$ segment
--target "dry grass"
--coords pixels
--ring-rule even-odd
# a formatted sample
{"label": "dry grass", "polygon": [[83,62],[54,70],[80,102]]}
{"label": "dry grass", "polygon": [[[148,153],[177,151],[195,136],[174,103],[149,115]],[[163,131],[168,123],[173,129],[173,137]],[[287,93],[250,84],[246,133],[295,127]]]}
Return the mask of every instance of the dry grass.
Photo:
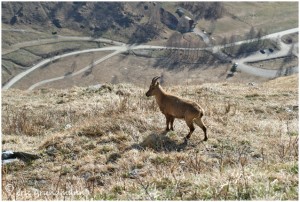
{"label": "dry grass", "polygon": [[73,42],[62,42],[49,44],[45,44],[36,46],[32,46],[24,49],[36,55],[47,58],[51,56],[68,52],[72,52],[78,50],[91,49],[95,48],[99,48],[103,47],[103,44],[101,43],[93,42],[89,42],[81,41],[75,42],[71,41]]}
{"label": "dry grass", "polygon": [[283,42],[289,44],[293,43],[297,43],[299,38],[299,36],[298,32],[296,33],[295,33],[283,36],[282,39]]}
{"label": "dry grass", "polygon": [[[111,83],[115,84],[122,83],[131,83],[144,88],[148,87],[148,81],[157,75],[164,75],[165,81],[163,85],[167,86],[176,85],[198,85],[204,83],[222,82],[227,81],[226,76],[231,67],[231,63],[221,64],[217,63],[211,64],[179,64],[175,69],[167,69],[166,66],[171,67],[173,62],[164,60],[158,63],[157,58],[152,58],[138,57],[134,55],[119,54],[94,66],[90,74],[86,74],[84,73],[76,76],[68,77],[62,80],[48,83],[36,88],[55,88],[60,89],[71,88],[75,86],[83,86],[95,85],[101,83]],[[90,64],[94,57],[94,62],[104,56],[109,52],[100,52],[96,53],[82,54],[78,56],[65,57],[65,59],[56,61],[44,68],[40,68],[23,78],[14,85],[13,88],[23,89],[27,89],[32,85],[42,80],[65,75],[72,70],[73,63],[76,63],[76,67],[75,71],[77,71],[89,64]],[[264,78],[255,76],[244,73],[239,73],[239,74],[229,79],[230,82],[261,82],[267,80]]]}
{"label": "dry grass", "polygon": [[[234,21],[236,22],[238,21],[243,24],[245,28],[248,27],[247,29],[244,29],[245,33],[249,31],[251,26],[255,27],[258,31],[261,28],[269,33],[272,33],[278,31],[292,28],[297,27],[298,21],[297,12],[298,14],[298,2],[242,2],[244,3],[227,2],[224,7],[232,14],[236,16]],[[226,23],[225,26],[220,25],[218,29],[219,29],[221,34],[223,28],[226,29]],[[242,32],[241,28],[238,32]],[[276,24],[276,26],[273,25]]]}
{"label": "dry grass", "polygon": [[82,200],[86,199],[105,200],[298,200],[298,74],[290,77],[284,77],[254,86],[229,83],[208,84],[185,87],[175,86],[169,87],[168,91],[196,101],[203,106],[206,111],[205,123],[209,126],[207,142],[202,142],[203,136],[202,132],[198,127],[189,142],[184,142],[183,138],[189,130],[183,121],[175,120],[175,132],[164,132],[165,118],[159,111],[153,98],[147,98],[144,94],[146,90],[129,84],[105,85],[99,88],[74,88],[66,90],[43,89],[31,92],[16,90],[2,91],[2,126],[3,132],[2,145],[3,149],[12,149],[40,154],[42,158],[28,164],[20,162],[3,166],[2,172],[3,180],[2,198],[8,200]]}
{"label": "dry grass", "polygon": [[[105,51],[101,52],[94,52],[71,56],[58,60],[52,62],[34,71],[30,74],[23,78],[14,85],[15,88],[23,89],[27,89],[32,85],[36,83],[47,79],[59,77],[63,76],[67,77],[68,76],[72,73],[74,73],[89,65],[110,53],[109,51]],[[79,77],[81,79],[88,75],[81,74]],[[73,85],[72,78],[71,76],[71,81],[69,80],[69,84]],[[63,79],[66,80],[68,79]]]}
{"label": "dry grass", "polygon": [[9,53],[3,56],[2,57],[3,60],[11,61],[16,64],[24,67],[28,67],[34,63],[42,59],[42,58],[27,51],[23,49],[21,49],[14,52],[10,53]]}
{"label": "dry grass", "polygon": [[[32,31],[27,33],[25,32],[21,32],[7,31],[3,31],[2,38],[3,43],[2,46],[3,50],[9,49],[11,45],[15,45],[14,44],[28,41],[40,39],[44,39],[52,37],[51,35],[46,33],[40,32],[36,32],[27,27],[24,27],[25,30],[29,30]],[[8,29],[13,29],[9,26],[5,26],[3,29],[7,28]],[[3,24],[2,25],[3,27]]]}
{"label": "dry grass", "polygon": [[[219,45],[224,37],[229,38],[233,35],[239,36],[241,39],[245,39],[245,35],[250,31],[251,27],[253,27],[257,30],[263,29],[262,30],[267,33],[272,33],[284,30],[293,28],[298,26],[298,2],[224,2],[224,6],[226,9],[226,14],[215,22],[215,28],[212,36],[216,39],[216,43]],[[207,31],[211,29],[212,25],[210,20],[200,20],[196,26]]]}
{"label": "dry grass", "polygon": [[16,64],[11,61],[2,60],[2,70],[1,72],[2,78],[1,78],[3,83],[7,82],[8,80],[12,78],[16,75],[22,72],[25,69],[21,66]]}
{"label": "dry grass", "polygon": [[274,70],[286,69],[292,67],[298,66],[298,58],[295,56],[287,56],[285,57],[273,59],[260,61],[247,63],[249,64],[249,65],[260,68],[269,69],[276,69]]}

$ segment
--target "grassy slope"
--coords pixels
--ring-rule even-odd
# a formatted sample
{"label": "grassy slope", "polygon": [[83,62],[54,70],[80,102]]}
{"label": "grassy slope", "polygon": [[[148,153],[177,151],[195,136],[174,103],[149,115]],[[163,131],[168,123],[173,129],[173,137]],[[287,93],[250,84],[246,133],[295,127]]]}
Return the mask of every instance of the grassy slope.
{"label": "grassy slope", "polygon": [[[112,86],[104,86],[97,90],[90,88],[74,88],[67,90],[58,90],[44,89],[32,92],[15,90],[2,91],[2,115],[3,149],[40,153],[42,158],[29,164],[19,162],[4,166],[3,172],[4,186],[14,181],[15,192],[9,193],[4,188],[2,193],[4,199],[75,199],[135,199],[146,200],[150,199],[197,200],[246,199],[267,200],[298,199],[298,107],[298,75],[284,77],[254,86],[243,84],[222,83],[185,87],[174,86],[166,88],[170,92],[194,100],[201,104],[206,111],[205,121],[209,128],[209,141],[202,143],[203,133],[198,127],[187,144],[182,141],[187,132],[187,127],[183,121],[175,120],[175,132],[164,133],[165,123],[164,116],[160,113],[153,98],[146,98],[144,94],[146,90],[130,85],[121,84]],[[57,193],[69,190],[78,191],[78,195],[66,196],[56,195],[45,196],[46,191]],[[17,190],[27,191],[27,195]]]}
{"label": "grassy slope", "polygon": [[[246,2],[243,4],[237,4],[232,2],[228,2],[225,7],[230,12],[234,14],[241,20],[253,26],[257,29],[261,28],[271,33],[282,30],[297,27],[298,25],[298,20],[297,16],[298,10],[298,2]],[[238,10],[243,12],[235,12]]]}

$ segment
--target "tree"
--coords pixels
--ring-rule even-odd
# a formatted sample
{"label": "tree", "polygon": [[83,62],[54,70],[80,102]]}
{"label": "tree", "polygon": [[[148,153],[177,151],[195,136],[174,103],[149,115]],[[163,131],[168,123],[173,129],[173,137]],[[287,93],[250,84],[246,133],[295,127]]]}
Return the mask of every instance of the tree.
{"label": "tree", "polygon": [[292,61],[293,57],[294,44],[291,45],[286,57],[285,57],[283,61],[284,63],[288,63]]}
{"label": "tree", "polygon": [[235,64],[237,63],[233,64],[230,71],[233,73],[237,71],[237,64]]}
{"label": "tree", "polygon": [[143,43],[148,41],[154,38],[159,35],[160,29],[159,30],[155,24],[147,23],[148,24],[141,25],[137,25],[137,27],[135,31],[131,36],[128,41],[130,43]]}
{"label": "tree", "polygon": [[227,53],[228,50],[227,49],[226,44],[228,44],[228,40],[226,36],[224,37],[223,38],[221,42],[221,44],[223,47],[224,52]]}
{"label": "tree", "polygon": [[225,8],[223,3],[221,2],[183,2],[179,5],[193,13],[193,16],[194,14],[196,20],[198,20],[202,18],[205,18],[206,20],[215,19],[215,20],[221,18],[223,15],[225,11]]}
{"label": "tree", "polygon": [[246,39],[254,39],[256,36],[256,32],[253,26],[252,25],[248,33],[246,33]]}
{"label": "tree", "polygon": [[257,33],[256,36],[256,38],[260,39],[264,36],[262,35],[265,35],[264,30],[263,32],[262,28],[260,28]]}
{"label": "tree", "polygon": [[[227,47],[227,52],[228,50],[229,54],[234,55],[235,47],[234,45],[231,45]],[[237,36],[236,35],[232,35],[229,39],[229,44],[234,44],[237,40]]]}
{"label": "tree", "polygon": [[169,38],[167,42],[167,45],[173,47],[171,46],[176,47],[180,47],[181,43],[180,45],[180,42],[182,38],[182,34],[179,32],[173,32],[173,33]]}
{"label": "tree", "polygon": [[215,32],[216,25],[216,21],[217,20],[213,19],[211,21],[210,19],[210,24],[208,30],[209,34],[213,34],[214,30]]}
{"label": "tree", "polygon": [[220,2],[214,2],[209,4],[208,8],[205,13],[204,18],[208,19],[212,19],[215,20],[222,17],[224,10],[223,4]]}
{"label": "tree", "polygon": [[262,38],[265,34],[265,32],[260,28],[257,33],[256,35],[257,41],[258,46],[264,46],[264,40],[262,40]]}
{"label": "tree", "polygon": [[71,72],[74,72],[76,67],[77,67],[77,65],[76,61],[74,61],[71,66]]}
{"label": "tree", "polygon": [[150,9],[150,15],[148,23],[152,25],[153,27],[158,28],[160,23],[160,15],[159,6],[155,4],[156,5],[152,5]]}
{"label": "tree", "polygon": [[281,48],[281,39],[279,35],[276,39],[276,47],[279,51]]}

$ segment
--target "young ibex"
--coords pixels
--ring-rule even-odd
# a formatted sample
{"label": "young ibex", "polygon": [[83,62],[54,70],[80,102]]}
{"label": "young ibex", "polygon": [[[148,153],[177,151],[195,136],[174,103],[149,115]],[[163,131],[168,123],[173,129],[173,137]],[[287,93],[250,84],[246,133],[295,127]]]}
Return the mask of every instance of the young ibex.
{"label": "young ibex", "polygon": [[194,121],[204,132],[204,141],[207,141],[206,127],[201,119],[204,114],[204,110],[196,103],[188,100],[185,100],[176,96],[171,95],[165,92],[157,81],[161,77],[154,77],[147,93],[146,94],[147,97],[151,96],[155,96],[158,105],[161,111],[166,117],[166,126],[167,124],[166,130],[169,131],[169,123],[172,131],[173,129],[174,131],[173,124],[175,118],[185,119],[186,123],[190,129],[190,131],[186,137],[188,140],[195,129],[193,123]]}

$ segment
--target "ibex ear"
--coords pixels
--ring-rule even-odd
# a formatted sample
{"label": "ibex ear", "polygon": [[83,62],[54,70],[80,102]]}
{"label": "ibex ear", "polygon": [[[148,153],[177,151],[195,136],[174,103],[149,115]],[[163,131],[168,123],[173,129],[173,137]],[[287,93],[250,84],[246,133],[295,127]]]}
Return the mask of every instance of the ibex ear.
{"label": "ibex ear", "polygon": [[156,82],[155,86],[159,86],[159,82]]}

